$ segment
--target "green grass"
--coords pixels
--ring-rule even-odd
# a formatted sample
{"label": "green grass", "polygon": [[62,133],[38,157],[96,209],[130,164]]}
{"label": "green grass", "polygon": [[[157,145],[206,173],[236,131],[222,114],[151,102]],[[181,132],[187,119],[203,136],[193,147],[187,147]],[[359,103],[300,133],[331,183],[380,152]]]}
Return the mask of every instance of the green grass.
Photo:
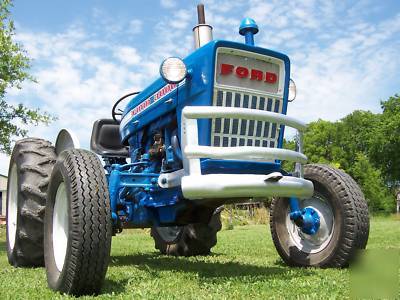
{"label": "green grass", "polygon": [[[213,248],[212,255],[206,257],[176,258],[159,255],[155,250],[148,230],[127,230],[122,234],[113,238],[112,256],[102,293],[98,298],[137,299],[263,299],[271,298],[286,299],[300,298],[323,299],[338,299],[347,298],[349,294],[349,269],[303,269],[286,267],[278,256],[272,243],[269,230],[266,225],[235,226],[234,230],[223,230],[218,235],[218,245]],[[69,298],[47,289],[45,273],[44,268],[30,269],[17,269],[10,266],[7,261],[5,247],[5,231],[3,226],[0,230],[0,299],[18,299]],[[380,217],[372,219],[370,238],[368,245],[369,249],[388,248],[400,248],[400,219],[395,217],[385,218]],[[82,297],[88,299],[94,297]]]}

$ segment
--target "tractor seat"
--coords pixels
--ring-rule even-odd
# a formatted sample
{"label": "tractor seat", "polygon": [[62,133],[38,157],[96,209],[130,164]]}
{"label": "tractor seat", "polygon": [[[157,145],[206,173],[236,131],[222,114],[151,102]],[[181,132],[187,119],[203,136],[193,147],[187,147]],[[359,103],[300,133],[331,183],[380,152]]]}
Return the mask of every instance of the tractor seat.
{"label": "tractor seat", "polygon": [[125,146],[121,143],[119,129],[119,123],[118,123],[111,119],[100,119],[95,121],[93,127],[90,145],[92,151],[103,157],[129,157],[129,151],[127,146]]}

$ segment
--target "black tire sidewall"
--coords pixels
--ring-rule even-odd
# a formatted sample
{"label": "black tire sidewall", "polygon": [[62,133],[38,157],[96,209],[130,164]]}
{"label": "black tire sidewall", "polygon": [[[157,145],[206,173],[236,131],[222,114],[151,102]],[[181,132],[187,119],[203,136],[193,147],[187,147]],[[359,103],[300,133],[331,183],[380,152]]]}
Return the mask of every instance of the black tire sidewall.
{"label": "black tire sidewall", "polygon": [[[64,165],[61,161],[57,161],[52,172],[48,192],[46,210],[45,219],[44,242],[44,247],[45,263],[48,283],[49,287],[56,290],[60,290],[60,287],[65,286],[66,274],[69,266],[71,253],[71,234],[72,230],[71,207],[71,183]],[[57,268],[54,255],[53,240],[53,217],[56,194],[59,186],[63,182],[65,183],[68,203],[67,208],[69,227],[67,246],[66,254],[62,271],[60,272]]]}

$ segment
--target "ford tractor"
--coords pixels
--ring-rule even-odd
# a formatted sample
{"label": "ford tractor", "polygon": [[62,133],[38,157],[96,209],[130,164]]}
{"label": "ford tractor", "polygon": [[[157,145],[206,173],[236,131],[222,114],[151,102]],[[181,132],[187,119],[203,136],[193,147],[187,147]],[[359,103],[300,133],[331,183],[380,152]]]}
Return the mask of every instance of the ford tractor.
{"label": "ford tractor", "polygon": [[[358,251],[366,247],[369,231],[368,207],[360,188],[349,175],[328,165],[307,164],[307,158],[303,153],[303,136],[307,125],[286,114],[296,86],[290,79],[290,60],[285,54],[254,45],[254,36],[259,30],[254,20],[246,18],[240,23],[239,34],[244,36],[244,43],[212,39],[212,26],[205,23],[204,5],[198,5],[198,23],[193,29],[195,50],[185,58],[171,57],[164,60],[159,69],[160,77],[140,92],[127,95],[118,100],[112,109],[112,118],[94,121],[90,144],[91,151],[81,149],[75,135],[65,128],[59,133],[54,146],[44,139],[28,138],[16,142],[10,161],[7,201],[7,253],[10,264],[16,267],[45,266],[49,288],[64,293],[78,295],[99,293],[110,261],[111,238],[126,228],[150,228],[155,247],[162,255],[181,256],[208,255],[217,242],[217,233],[221,228],[220,216],[223,205],[237,203],[260,197],[272,199],[270,207],[270,229],[275,247],[285,264],[298,267],[346,267]],[[296,150],[283,149],[285,127],[292,127]],[[290,172],[282,168],[283,160],[292,163],[294,167]]]}

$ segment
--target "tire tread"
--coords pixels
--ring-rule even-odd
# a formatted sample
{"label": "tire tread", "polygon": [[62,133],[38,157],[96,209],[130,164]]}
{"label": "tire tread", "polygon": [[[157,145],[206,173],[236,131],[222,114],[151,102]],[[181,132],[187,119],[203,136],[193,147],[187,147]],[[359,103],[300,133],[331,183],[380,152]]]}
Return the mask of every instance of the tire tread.
{"label": "tire tread", "polygon": [[19,187],[18,204],[20,212],[16,236],[15,248],[15,255],[8,252],[9,262],[16,267],[36,267],[44,265],[43,232],[43,228],[44,212],[48,186],[43,183],[48,182],[56,157],[55,150],[49,141],[37,138],[26,138],[16,142],[13,152],[11,160],[19,166]]}
{"label": "tire tread", "polygon": [[60,291],[70,294],[79,295],[96,294],[100,292],[102,284],[104,280],[108,265],[111,246],[111,214],[107,184],[104,172],[101,163],[95,154],[89,151],[78,149],[65,151],[63,163],[66,168],[71,184],[71,210],[72,226],[71,251],[70,260],[67,264],[65,283],[60,287]]}

